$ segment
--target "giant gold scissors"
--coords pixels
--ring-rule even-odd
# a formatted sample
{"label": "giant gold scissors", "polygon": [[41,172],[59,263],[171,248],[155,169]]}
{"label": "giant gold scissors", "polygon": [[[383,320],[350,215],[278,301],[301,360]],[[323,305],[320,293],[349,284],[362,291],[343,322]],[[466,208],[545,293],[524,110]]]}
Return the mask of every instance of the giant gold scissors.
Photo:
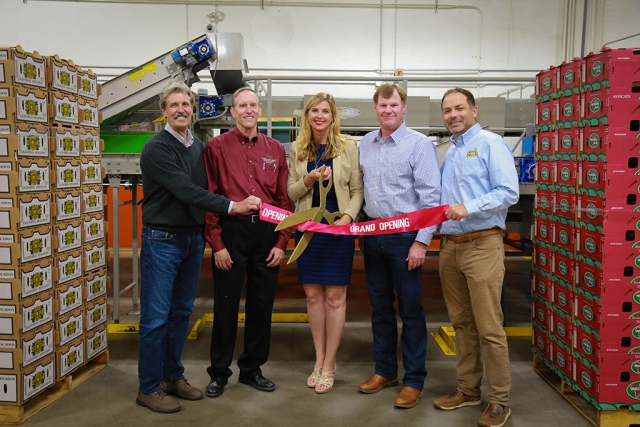
{"label": "giant gold scissors", "polygon": [[[328,193],[332,186],[332,176],[330,176],[325,186],[323,179],[326,166],[322,166],[320,173],[319,187],[320,189],[320,206],[294,213],[283,220],[279,223],[275,230],[277,231],[286,228],[293,227],[307,221],[320,222],[324,217],[329,224],[333,224],[335,219],[339,219],[342,215],[339,211],[331,213],[326,211],[326,198]],[[288,264],[296,260],[304,251],[308,245],[312,237],[315,232],[311,231],[305,231],[289,259]]]}

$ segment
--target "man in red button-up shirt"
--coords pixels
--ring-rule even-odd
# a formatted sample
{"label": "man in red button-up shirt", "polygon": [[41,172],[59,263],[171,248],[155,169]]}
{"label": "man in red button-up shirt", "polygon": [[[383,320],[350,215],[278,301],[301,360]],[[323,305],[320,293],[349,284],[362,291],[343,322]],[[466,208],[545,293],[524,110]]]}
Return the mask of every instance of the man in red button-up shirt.
{"label": "man in red button-up shirt", "polygon": [[[220,396],[232,373],[230,369],[236,340],[239,303],[246,276],[246,288],[244,350],[238,360],[240,372],[239,381],[262,391],[273,391],[276,384],[262,376],[261,367],[267,360],[270,347],[271,319],[279,269],[290,235],[290,230],[274,231],[276,225],[260,221],[257,210],[253,215],[237,216],[219,216],[211,213],[206,215],[205,238],[213,250],[214,272],[214,323],[210,353],[212,365],[207,369],[211,379],[206,391],[208,397]],[[234,93],[230,110],[237,123],[232,131],[210,139],[204,153],[209,191],[236,200],[244,199],[247,193],[260,198],[263,202],[291,211],[292,205],[287,194],[288,170],[285,149],[279,141],[258,132],[258,119],[261,113],[259,97],[251,88],[244,87]]]}

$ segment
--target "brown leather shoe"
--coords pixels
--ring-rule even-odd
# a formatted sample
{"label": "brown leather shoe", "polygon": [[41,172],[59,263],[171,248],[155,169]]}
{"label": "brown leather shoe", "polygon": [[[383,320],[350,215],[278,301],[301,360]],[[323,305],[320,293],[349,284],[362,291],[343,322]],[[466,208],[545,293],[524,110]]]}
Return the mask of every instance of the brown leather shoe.
{"label": "brown leather shoe", "polygon": [[164,381],[161,382],[161,388],[170,395],[176,396],[183,399],[190,400],[199,400],[203,398],[203,392],[197,388],[191,386],[186,379],[180,379],[172,382]]}
{"label": "brown leather shoe", "polygon": [[467,406],[476,406],[482,403],[480,396],[470,396],[463,393],[457,389],[449,395],[436,399],[434,402],[434,407],[438,409],[445,410],[452,410]]}
{"label": "brown leather shoe", "polygon": [[478,427],[500,427],[504,425],[511,414],[510,407],[506,406],[504,407],[501,405],[494,403],[489,403],[487,407],[481,416],[478,421]]}
{"label": "brown leather shoe", "polygon": [[181,410],[181,404],[167,394],[162,388],[156,391],[148,394],[145,394],[138,392],[136,402],[139,406],[147,407],[154,412],[163,413],[173,413]]}
{"label": "brown leather shoe", "polygon": [[418,401],[423,394],[423,390],[419,390],[408,386],[404,386],[395,401],[395,406],[399,408],[412,408],[417,405]]}
{"label": "brown leather shoe", "polygon": [[386,378],[376,374],[375,374],[359,386],[359,392],[367,394],[375,393],[386,387],[396,386],[398,383],[397,377],[391,378]]}

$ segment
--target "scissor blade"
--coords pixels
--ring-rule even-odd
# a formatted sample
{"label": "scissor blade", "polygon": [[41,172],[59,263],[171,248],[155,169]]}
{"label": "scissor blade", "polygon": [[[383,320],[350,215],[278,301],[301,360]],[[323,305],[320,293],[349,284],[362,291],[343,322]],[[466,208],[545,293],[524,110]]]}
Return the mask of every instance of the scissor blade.
{"label": "scissor blade", "polygon": [[312,220],[315,216],[319,208],[313,208],[311,209],[307,209],[303,211],[297,212],[292,214],[280,222],[275,229],[276,232],[283,229],[292,227],[307,221]]}
{"label": "scissor blade", "polygon": [[304,251],[308,245],[314,233],[313,231],[305,231],[302,236],[300,240],[294,250],[287,263],[289,264],[296,260]]}

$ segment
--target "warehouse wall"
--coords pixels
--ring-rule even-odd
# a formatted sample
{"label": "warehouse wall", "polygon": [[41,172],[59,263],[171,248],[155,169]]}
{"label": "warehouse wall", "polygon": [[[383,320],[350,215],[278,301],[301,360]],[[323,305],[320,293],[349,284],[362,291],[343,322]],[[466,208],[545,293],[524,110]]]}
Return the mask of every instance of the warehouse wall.
{"label": "warehouse wall", "polygon": [[[243,32],[245,44],[245,56],[253,74],[291,74],[290,69],[311,69],[307,74],[337,74],[321,70],[343,70],[337,73],[373,76],[381,69],[389,76],[394,69],[403,69],[405,74],[453,74],[464,76],[532,76],[539,70],[580,54],[583,0],[467,0],[448,3],[459,4],[464,8],[447,9],[444,1],[438,1],[438,10],[434,9],[435,0],[348,0],[355,8],[299,7],[285,6],[260,8],[257,1],[251,6],[218,6],[226,18],[218,24],[218,32]],[[106,80],[178,46],[204,33],[215,6],[194,4],[189,5],[137,4],[26,0],[3,0],[0,17],[0,44],[9,45],[21,44],[26,50],[37,50],[45,55],[58,54],[98,73],[102,81]],[[599,49],[602,43],[638,32],[640,17],[640,0],[590,0],[586,51]],[[296,95],[329,89],[341,96],[370,97],[372,85],[327,88],[327,84],[312,86],[299,84],[275,87],[275,95]],[[478,96],[492,96],[512,86],[487,86],[473,88]],[[414,93],[439,97],[451,84],[444,84],[440,87],[415,88]],[[640,46],[640,36],[613,46]],[[312,0],[305,2],[321,5],[332,1]],[[529,96],[532,89],[525,89],[522,96]],[[403,8],[386,8],[396,3]]]}

